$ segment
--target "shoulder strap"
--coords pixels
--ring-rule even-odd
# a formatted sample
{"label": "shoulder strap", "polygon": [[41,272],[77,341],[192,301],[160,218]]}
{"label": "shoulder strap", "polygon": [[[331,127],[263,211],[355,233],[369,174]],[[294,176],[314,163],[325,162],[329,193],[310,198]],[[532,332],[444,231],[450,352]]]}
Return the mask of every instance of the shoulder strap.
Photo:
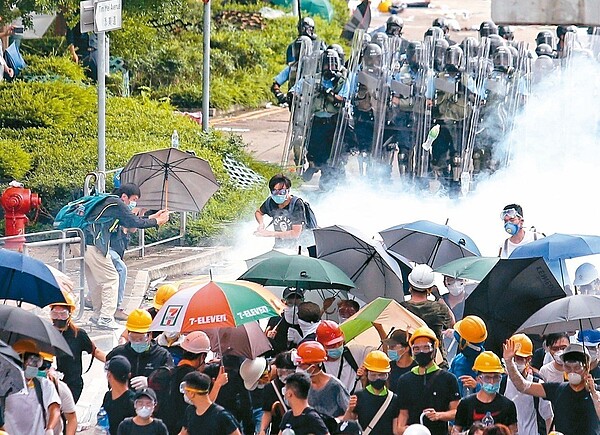
{"label": "shoulder strap", "polygon": [[503,395],[504,395],[507,387],[507,377],[505,376],[504,375],[501,379],[500,388],[499,393]]}
{"label": "shoulder strap", "polygon": [[363,435],[369,435],[373,429],[377,424],[385,412],[388,408],[393,398],[393,393],[388,390],[388,393],[384,402],[367,426],[365,430],[363,431]]}
{"label": "shoulder strap", "polygon": [[47,413],[43,400],[43,395],[42,388],[40,380],[36,377],[34,377],[33,380],[34,387],[36,396],[40,405],[41,406],[43,415],[44,423],[47,424]]}
{"label": "shoulder strap", "polygon": [[273,380],[270,382],[274,390],[276,395],[284,410],[284,412],[287,412],[288,411],[288,407],[285,402],[274,380]]}
{"label": "shoulder strap", "polygon": [[[337,378],[340,379],[343,367],[344,361],[345,359],[356,374],[358,369],[358,365],[352,354],[348,348],[344,346],[342,357],[340,360],[340,364]],[[352,389],[349,393],[350,395],[354,394],[359,378],[355,375],[355,380]]]}

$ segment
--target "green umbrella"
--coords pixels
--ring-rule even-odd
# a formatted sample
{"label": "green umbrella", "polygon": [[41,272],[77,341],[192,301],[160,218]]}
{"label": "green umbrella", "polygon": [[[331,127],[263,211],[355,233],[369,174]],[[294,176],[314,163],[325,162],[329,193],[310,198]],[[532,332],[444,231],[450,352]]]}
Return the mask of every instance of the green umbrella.
{"label": "green umbrella", "polygon": [[313,289],[328,289],[349,290],[355,287],[351,279],[341,270],[336,266],[326,261],[300,255],[290,255],[292,256],[274,257],[266,259],[248,269],[239,279],[253,282],[268,286],[292,286],[306,290]]}
{"label": "green umbrella", "polygon": [[281,257],[288,256],[288,254],[273,249],[273,250],[267,252],[251,258],[246,260],[245,261],[248,268],[249,268],[262,261],[269,258],[277,257]]}
{"label": "green umbrella", "polygon": [[466,257],[462,258],[459,258],[437,268],[433,271],[456,278],[468,279],[476,281],[482,281],[499,260],[499,257]]}
{"label": "green umbrella", "polygon": [[[329,0],[300,0],[301,11],[310,15],[318,15],[325,19],[329,22],[333,19],[334,11],[332,6]],[[272,3],[279,6],[290,7],[292,6],[292,1],[296,2],[299,0],[272,0]]]}

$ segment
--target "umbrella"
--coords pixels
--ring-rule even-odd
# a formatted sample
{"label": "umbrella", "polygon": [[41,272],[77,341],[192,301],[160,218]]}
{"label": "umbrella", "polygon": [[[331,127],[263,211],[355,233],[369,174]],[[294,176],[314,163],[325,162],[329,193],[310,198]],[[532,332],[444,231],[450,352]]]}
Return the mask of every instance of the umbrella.
{"label": "umbrella", "polygon": [[403,286],[403,273],[406,278],[410,272],[411,268],[408,264],[408,260],[404,263],[399,262],[387,253],[381,242],[369,238],[354,228],[336,225],[329,227],[313,230],[317,252],[317,258],[328,261],[338,267],[350,277],[357,289],[351,291],[367,303],[379,297],[386,297],[403,300],[404,295]]}
{"label": "umbrella", "polygon": [[425,220],[413,222],[392,227],[380,232],[387,249],[404,256],[410,260],[421,264],[425,263],[434,268],[440,266],[458,258],[473,256],[480,256],[480,252],[471,238],[464,234],[453,229],[447,225],[442,225]]}
{"label": "umbrella", "polygon": [[434,271],[449,276],[456,278],[467,279],[480,282],[499,261],[499,257],[464,257],[452,261],[442,266],[436,268]]}
{"label": "umbrella", "polygon": [[269,251],[260,255],[253,257],[249,259],[245,260],[247,267],[249,268],[262,261],[266,259],[277,257],[283,257],[289,255],[283,252],[273,249]]}
{"label": "umbrella", "polygon": [[42,262],[31,257],[5,249],[0,249],[0,299],[10,300],[14,300],[20,303],[25,302],[42,307],[52,303],[61,302],[66,302],[57,281],[50,269]]}
{"label": "umbrella", "polygon": [[522,332],[541,335],[545,335],[553,333],[593,329],[600,328],[600,297],[593,295],[573,295],[551,302],[537,311],[520,326],[517,331]]}
{"label": "umbrella", "polygon": [[467,298],[465,302],[464,315],[476,315],[482,318],[488,327],[488,336],[485,347],[489,350],[502,354],[502,343],[512,335],[523,322],[544,305],[566,296],[565,292],[554,277],[543,258],[538,257],[526,259],[501,259],[492,269]]}
{"label": "umbrella", "polygon": [[12,344],[22,338],[27,338],[35,340],[43,351],[54,354],[58,351],[73,356],[69,346],[59,331],[48,321],[39,317],[33,313],[22,308],[8,305],[0,305],[0,339]]}
{"label": "umbrella", "polygon": [[174,148],[169,148],[135,154],[123,169],[120,177],[122,183],[134,183],[138,185],[142,194],[137,204],[141,207],[151,209],[161,209],[168,208],[174,211],[189,211],[196,212],[201,211],[205,204],[217,190],[219,186],[208,162],[193,155]]}
{"label": "umbrella", "polygon": [[11,358],[7,357],[0,353],[0,398],[5,397],[10,394],[16,393],[24,389],[26,385],[23,372],[20,366],[15,363]]}
{"label": "umbrella", "polygon": [[253,359],[267,352],[272,350],[272,346],[260,326],[258,322],[249,322],[237,327],[218,328],[205,330],[211,341],[211,349],[216,352],[222,355],[226,354],[240,356]]}
{"label": "umbrella", "polygon": [[261,319],[280,315],[283,306],[279,298],[260,285],[254,283],[241,281],[225,282],[211,281],[207,284],[194,286],[180,290],[167,301],[155,316],[150,329],[156,331],[177,331],[183,333],[213,328],[234,327]]}
{"label": "umbrella", "polygon": [[556,233],[544,238],[542,238],[518,247],[512,252],[509,258],[520,258],[543,257],[558,280],[564,285],[569,282],[565,265],[564,260],[584,256],[592,255],[600,253],[600,236],[578,235]]}
{"label": "umbrella", "polygon": [[283,6],[288,8],[292,6],[292,1],[298,1],[301,10],[309,15],[319,15],[325,19],[329,22],[332,20],[334,13],[333,8],[329,0],[272,0],[272,3],[279,6]]}
{"label": "umbrella", "polygon": [[427,324],[423,320],[406,309],[393,299],[381,298],[377,298],[365,306],[346,321],[339,326],[344,333],[345,341],[348,342],[352,340],[356,343],[370,345],[380,342],[379,336],[373,327],[373,323],[380,324],[388,337],[394,330],[399,329],[411,333],[416,329]]}
{"label": "umbrella", "polygon": [[300,255],[288,255],[290,256],[269,258],[253,266],[241,275],[239,279],[250,281],[269,286],[294,286],[305,290],[312,289],[328,289],[349,290],[355,286],[348,276],[336,266],[326,261]]}

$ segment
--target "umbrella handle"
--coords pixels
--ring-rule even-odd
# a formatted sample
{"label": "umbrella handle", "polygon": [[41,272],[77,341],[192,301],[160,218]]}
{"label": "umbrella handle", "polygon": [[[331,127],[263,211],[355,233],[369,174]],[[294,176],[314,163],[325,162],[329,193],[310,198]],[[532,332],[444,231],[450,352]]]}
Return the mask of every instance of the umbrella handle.
{"label": "umbrella handle", "polygon": [[168,185],[169,181],[168,176],[165,181],[165,209],[168,209]]}

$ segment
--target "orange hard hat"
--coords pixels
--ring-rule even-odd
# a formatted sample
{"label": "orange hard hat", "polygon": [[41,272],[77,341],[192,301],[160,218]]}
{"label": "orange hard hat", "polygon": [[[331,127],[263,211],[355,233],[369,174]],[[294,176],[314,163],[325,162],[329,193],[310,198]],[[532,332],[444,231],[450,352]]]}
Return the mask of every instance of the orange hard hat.
{"label": "orange hard hat", "polygon": [[328,346],[344,342],[344,336],[343,332],[335,321],[327,320],[322,320],[319,324],[316,330],[316,340],[324,346]]}
{"label": "orange hard hat", "polygon": [[297,354],[298,360],[296,361],[300,364],[312,364],[321,363],[327,360],[327,355],[325,350],[322,344],[316,341],[307,341],[298,345]]}

